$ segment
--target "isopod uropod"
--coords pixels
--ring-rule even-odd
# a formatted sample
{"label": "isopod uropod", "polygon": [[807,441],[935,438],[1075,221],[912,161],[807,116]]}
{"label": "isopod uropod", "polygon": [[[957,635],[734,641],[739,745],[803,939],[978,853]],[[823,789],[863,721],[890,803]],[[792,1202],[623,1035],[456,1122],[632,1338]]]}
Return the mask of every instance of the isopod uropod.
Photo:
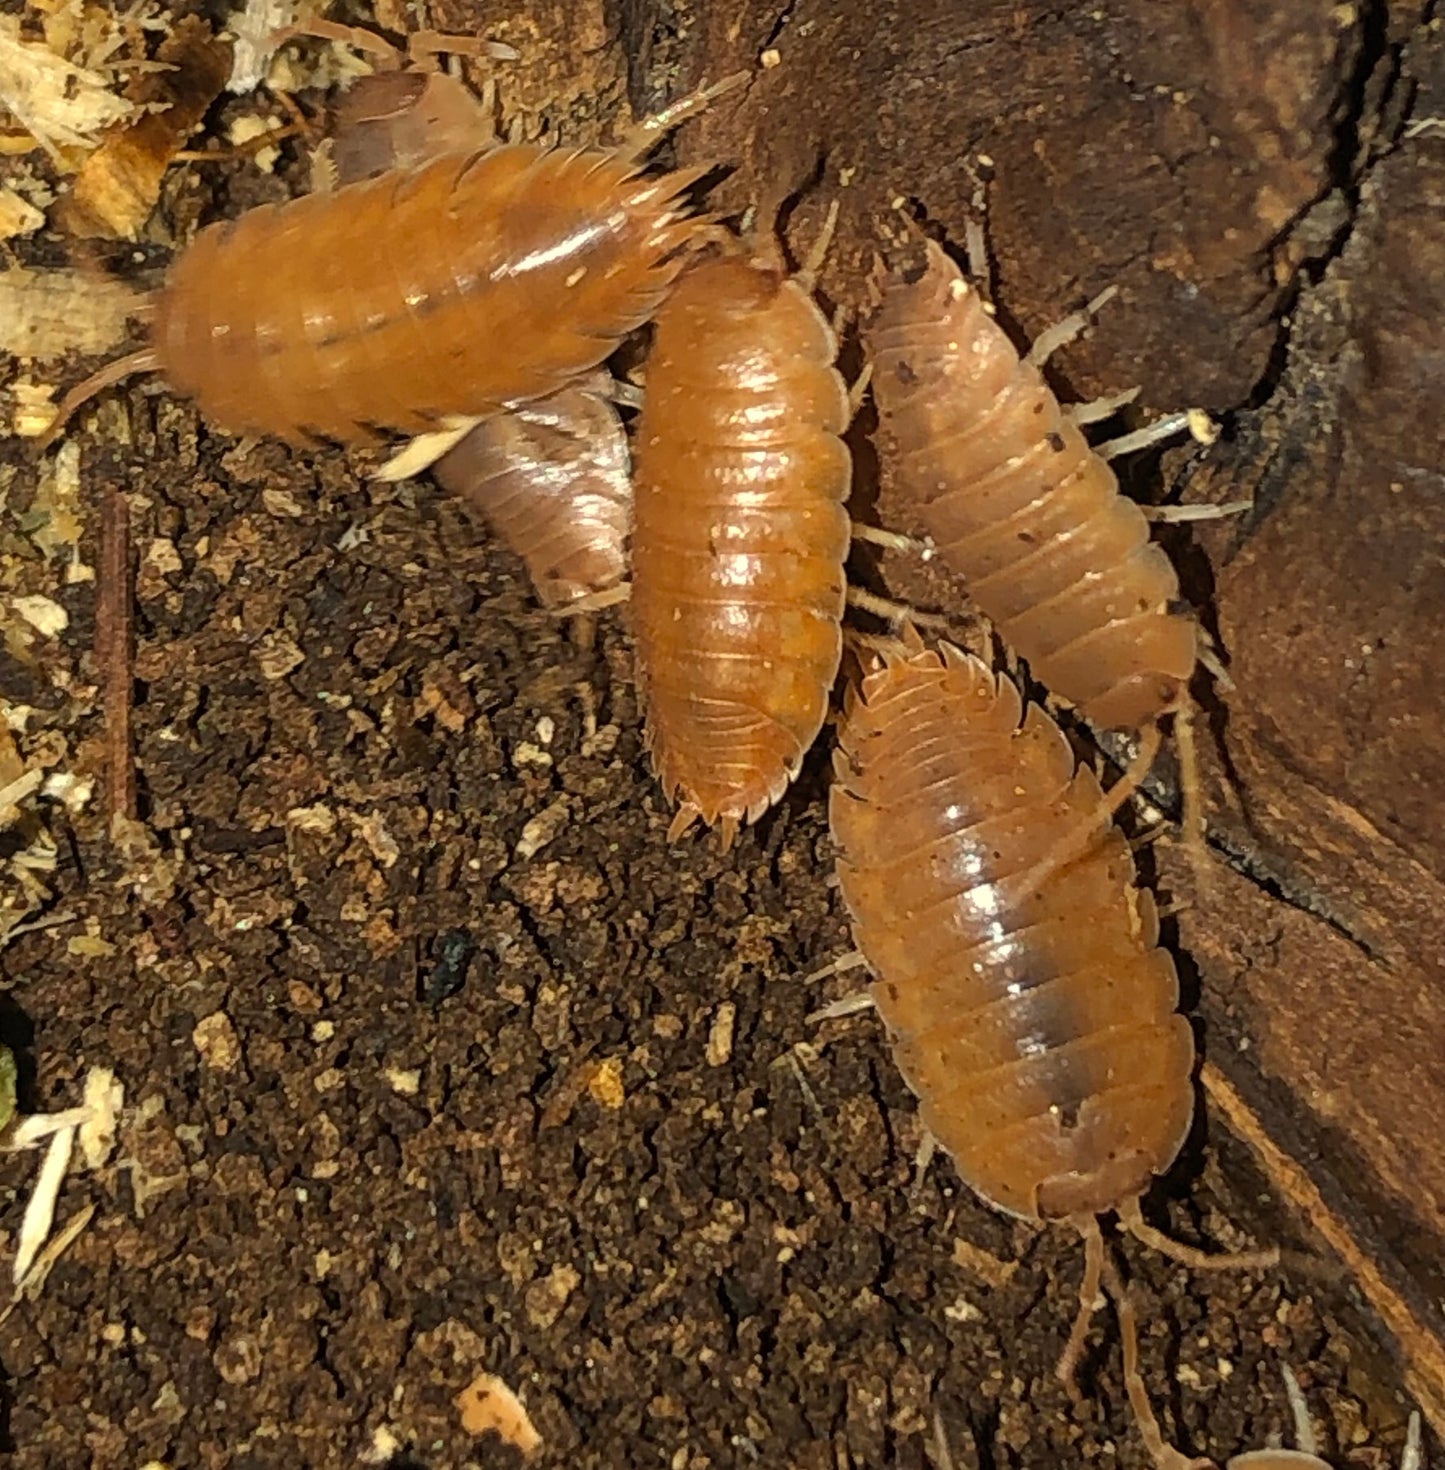
{"label": "isopod uropod", "polygon": [[563,150],[511,143],[443,155],[323,194],[263,206],[203,230],[176,262],[151,307],[150,346],[109,366],[68,395],[52,435],[85,397],[132,372],[158,370],[218,426],[300,442],[366,440],[387,429],[414,435],[436,429],[453,416],[481,416],[509,403],[542,396],[604,360],[620,338],[650,318],[682,268],[698,235],[681,196],[705,169],[644,176],[636,160],[659,134],[738,82],[731,77],[638,126],[631,142],[616,150]]}
{"label": "isopod uropod", "polygon": [[810,294],[815,264],[792,278],[779,266],[726,254],[699,264],[684,277],[658,316],[636,446],[632,598],[639,684],[652,760],[666,794],[681,800],[668,837],[676,837],[698,818],[721,827],[723,847],[781,796],[822,726],[840,659],[850,525],[844,506],[850,488],[851,458],[841,438],[851,416],[848,391],[834,366],[837,338]]}
{"label": "isopod uropod", "polygon": [[1063,411],[1035,365],[1021,356],[952,260],[931,240],[922,271],[887,275],[868,333],[879,421],[892,448],[895,484],[935,544],[940,560],[965,577],[969,593],[1008,646],[1026,659],[1034,677],[1099,727],[1140,731],[1181,706],[1197,660],[1196,624],[1175,610],[1180,587],[1165,550],[1150,541],[1149,526],[1139,507],[1120,493],[1116,476]]}
{"label": "isopod uropod", "polygon": [[[949,646],[930,652],[910,629],[902,651],[887,654],[847,701],[829,806],[840,880],[859,950],[876,975],[870,991],[892,1037],[896,1063],[921,1102],[922,1118],[973,1189],[994,1207],[1034,1221],[1070,1223],[1086,1238],[1087,1259],[1080,1311],[1059,1369],[1069,1382],[1102,1279],[1120,1296],[1096,1217],[1112,1211],[1139,1238],[1189,1264],[1272,1265],[1278,1253],[1211,1258],[1170,1241],[1143,1221],[1139,1201],[1155,1175],[1168,1168],[1184,1142],[1193,1114],[1193,1037],[1178,1005],[1178,984],[1171,955],[1161,948],[1154,900],[1135,885],[1132,855],[1093,773],[1077,765],[1061,729],[1038,705],[1024,706],[1015,684]],[[1188,1462],[1163,1441],[1138,1382],[1141,1427],[1158,1464],[1173,1470]]]}

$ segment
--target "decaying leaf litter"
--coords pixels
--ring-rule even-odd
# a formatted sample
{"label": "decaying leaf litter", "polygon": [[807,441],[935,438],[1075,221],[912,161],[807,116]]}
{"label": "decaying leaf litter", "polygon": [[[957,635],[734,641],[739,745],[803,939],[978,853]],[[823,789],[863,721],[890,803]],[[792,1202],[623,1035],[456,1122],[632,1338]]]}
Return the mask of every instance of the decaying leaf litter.
{"label": "decaying leaf litter", "polygon": [[[47,1290],[0,1326],[16,1462],[334,1463],[402,1448],[424,1464],[462,1463],[474,1450],[461,1398],[518,1390],[546,1462],[724,1464],[772,1455],[799,1464],[924,1464],[936,1409],[959,1455],[1028,1464],[1135,1454],[1105,1341],[1096,1337],[1097,1398],[1075,1412],[1049,1378],[1077,1262],[977,1207],[944,1165],[915,1182],[916,1116],[871,1023],[804,1023],[822,997],[796,981],[847,946],[823,817],[820,767],[726,860],[706,844],[665,846],[666,814],[643,764],[628,639],[615,618],[584,651],[535,606],[522,570],[426,486],[372,483],[361,455],[299,455],[206,435],[184,404],[130,392],[38,472],[14,438],[3,449],[7,787],[6,964],[25,1103],[58,1111],[82,1095],[87,1067],[111,1066],[127,1091],[115,1158],[63,1183],[61,1211],[96,1215],[53,1266]],[[1285,1423],[1276,1363],[1302,1371],[1337,1446],[1385,1464],[1393,1408],[1330,1314],[1286,1280],[1199,1282],[1133,1255],[1155,1364],[1178,1335],[1173,1383],[1154,1382],[1187,1441],[1222,1457]],[[94,633],[103,490],[126,486],[135,564],[135,750],[148,801],[144,822],[111,822],[94,778],[104,765]],[[285,153],[278,177],[243,159],[181,174],[201,197],[282,197],[302,173]],[[1209,1160],[1177,1225],[1218,1240],[1251,1209]],[[459,992],[429,1004],[443,936],[463,931],[477,943]],[[12,1252],[32,1173],[6,1165]]]}

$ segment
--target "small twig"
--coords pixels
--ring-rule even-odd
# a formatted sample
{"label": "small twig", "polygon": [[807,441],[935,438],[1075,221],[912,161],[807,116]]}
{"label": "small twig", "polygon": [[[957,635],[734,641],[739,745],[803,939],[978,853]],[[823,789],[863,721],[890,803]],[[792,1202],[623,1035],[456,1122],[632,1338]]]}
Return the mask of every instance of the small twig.
{"label": "small twig", "polygon": [[133,595],[128,501],[122,488],[109,487],[102,502],[100,579],[94,650],[102,672],[106,735],[109,812],[112,822],[119,816],[133,821],[136,814],[136,784],[132,740],[133,668]]}

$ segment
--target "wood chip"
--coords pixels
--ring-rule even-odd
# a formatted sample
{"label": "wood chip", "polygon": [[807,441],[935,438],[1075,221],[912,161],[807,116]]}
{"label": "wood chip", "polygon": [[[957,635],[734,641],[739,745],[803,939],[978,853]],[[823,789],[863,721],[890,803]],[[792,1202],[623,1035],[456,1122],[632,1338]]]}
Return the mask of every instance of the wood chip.
{"label": "wood chip", "polygon": [[107,77],[73,64],[53,52],[45,43],[22,40],[19,16],[0,16],[0,101],[55,160],[63,164],[61,145],[82,148],[94,146],[102,129],[132,114],[133,105],[113,92]]}
{"label": "wood chip", "polygon": [[0,272],[0,351],[13,356],[41,360],[59,359],[72,353],[83,356],[103,356],[117,346],[127,337],[127,321],[143,300],[137,292],[118,281],[94,274],[73,270],[34,270],[15,268]]}
{"label": "wood chip", "polygon": [[124,1102],[124,1088],[110,1068],[95,1066],[88,1069],[84,1087],[84,1107],[89,1115],[79,1128],[79,1142],[86,1169],[98,1170],[106,1163],[115,1145],[120,1112]]}
{"label": "wood chip", "polygon": [[65,609],[52,599],[39,594],[17,597],[12,600],[12,607],[22,618],[44,636],[55,637],[69,626],[69,616]]}
{"label": "wood chip", "polygon": [[719,1006],[710,1029],[706,1050],[706,1062],[714,1067],[723,1066],[731,1058],[737,1009],[733,1002],[723,1002]]}
{"label": "wood chip", "polygon": [[80,1209],[44,1247],[37,1256],[33,1265],[18,1285],[18,1292],[32,1300],[39,1296],[54,1265],[92,1220],[97,1210],[95,1203],[89,1203]]}
{"label": "wood chip", "polygon": [[567,797],[561,797],[549,805],[525,824],[515,849],[515,856],[524,860],[531,858],[558,835],[568,824],[571,803]]}
{"label": "wood chip", "polygon": [[588,1083],[588,1089],[595,1102],[606,1109],[614,1111],[621,1109],[625,1102],[625,1090],[623,1080],[623,1058],[611,1057],[600,1062],[593,1071]]}
{"label": "wood chip", "polygon": [[186,15],[159,47],[156,58],[166,69],[139,74],[128,89],[128,99],[138,114],[108,129],[100,145],[82,164],[71,192],[52,212],[53,223],[75,236],[134,240],[158,201],[164,174],[223,88],[231,69],[231,45],[216,38],[204,20]]}
{"label": "wood chip", "polygon": [[13,1281],[18,1286],[24,1281],[50,1233],[60,1190],[69,1165],[76,1129],[73,1125],[55,1131],[23,1216],[13,1271]]}
{"label": "wood chip", "polygon": [[499,1377],[483,1371],[457,1397],[455,1401],[460,1412],[462,1427],[468,1433],[477,1436],[492,1431],[529,1458],[541,1446],[542,1440],[532,1423],[525,1407],[509,1387]]}
{"label": "wood chip", "polygon": [[42,212],[10,188],[0,188],[0,239],[9,239],[31,234],[44,223],[44,216]]}

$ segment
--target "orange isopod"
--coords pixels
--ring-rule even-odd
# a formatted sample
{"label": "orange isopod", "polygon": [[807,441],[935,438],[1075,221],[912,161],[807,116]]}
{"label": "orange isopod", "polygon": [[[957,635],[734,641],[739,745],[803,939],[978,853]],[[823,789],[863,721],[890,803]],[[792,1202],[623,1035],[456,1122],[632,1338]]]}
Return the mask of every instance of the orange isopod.
{"label": "orange isopod", "polygon": [[[1059,726],[1036,704],[1025,709],[1016,685],[951,647],[929,651],[910,628],[901,651],[886,654],[848,699],[829,804],[839,879],[859,951],[877,976],[870,993],[891,1034],[897,1066],[921,1101],[922,1118],[972,1189],[997,1208],[1026,1219],[1072,1223],[1088,1243],[1081,1309],[1059,1370],[1070,1381],[1102,1278],[1121,1297],[1096,1216],[1112,1212],[1138,1237],[1188,1264],[1272,1265],[1278,1253],[1212,1258],[1168,1240],[1143,1221],[1139,1201],[1155,1176],[1169,1167],[1185,1140],[1194,1110],[1192,1033],[1178,1006],[1174,961],[1158,944],[1158,919],[1151,895],[1137,888],[1130,846],[1109,818],[1119,792],[1105,796],[1091,770],[1081,768]],[[1150,1414],[1140,1422],[1156,1462],[1173,1470],[1188,1462],[1164,1442]]]}
{"label": "orange isopod", "polygon": [[681,801],[668,837],[676,838],[696,819],[720,825],[723,847],[781,797],[822,726],[840,659],[850,525],[844,506],[850,489],[851,459],[841,437],[850,419],[849,393],[834,366],[837,337],[810,294],[816,263],[790,279],[783,268],[729,254],[700,263],[686,275],[659,314],[635,448],[632,600],[639,686],[654,767],[667,796]]}
{"label": "orange isopod", "polygon": [[1021,356],[952,260],[931,240],[922,271],[887,274],[868,332],[875,402],[892,454],[894,482],[946,565],[965,577],[970,595],[1009,647],[1025,658],[1034,677],[1100,728],[1139,731],[1181,706],[1197,660],[1196,623],[1173,609],[1180,594],[1175,569],[1163,549],[1151,542],[1148,523],[1138,506],[1120,493],[1116,476],[1063,411],[1035,365]]}
{"label": "orange isopod", "polygon": [[[524,559],[539,597],[546,606],[560,607],[617,586],[626,575],[632,499],[627,438],[610,396],[617,389],[606,370],[596,370],[544,397],[486,417],[432,463],[431,472],[440,485],[477,509],[507,545]],[[488,109],[456,77],[416,68],[381,71],[357,81],[341,101],[333,136],[334,164],[342,184],[417,164],[441,152],[475,149],[493,135]]]}
{"label": "orange isopod", "polygon": [[86,396],[132,372],[160,370],[175,391],[194,398],[207,418],[233,431],[274,435],[294,443],[366,441],[387,430],[420,435],[456,416],[483,416],[508,403],[540,397],[601,362],[622,337],[653,316],[699,237],[681,196],[706,170],[697,168],[646,177],[636,160],[657,135],[738,82],[731,77],[638,126],[631,144],[617,150],[566,150],[511,144],[440,156],[326,193],[253,209],[238,220],[206,227],[176,262],[153,303],[149,347],[104,369],[69,395],[53,432]]}

